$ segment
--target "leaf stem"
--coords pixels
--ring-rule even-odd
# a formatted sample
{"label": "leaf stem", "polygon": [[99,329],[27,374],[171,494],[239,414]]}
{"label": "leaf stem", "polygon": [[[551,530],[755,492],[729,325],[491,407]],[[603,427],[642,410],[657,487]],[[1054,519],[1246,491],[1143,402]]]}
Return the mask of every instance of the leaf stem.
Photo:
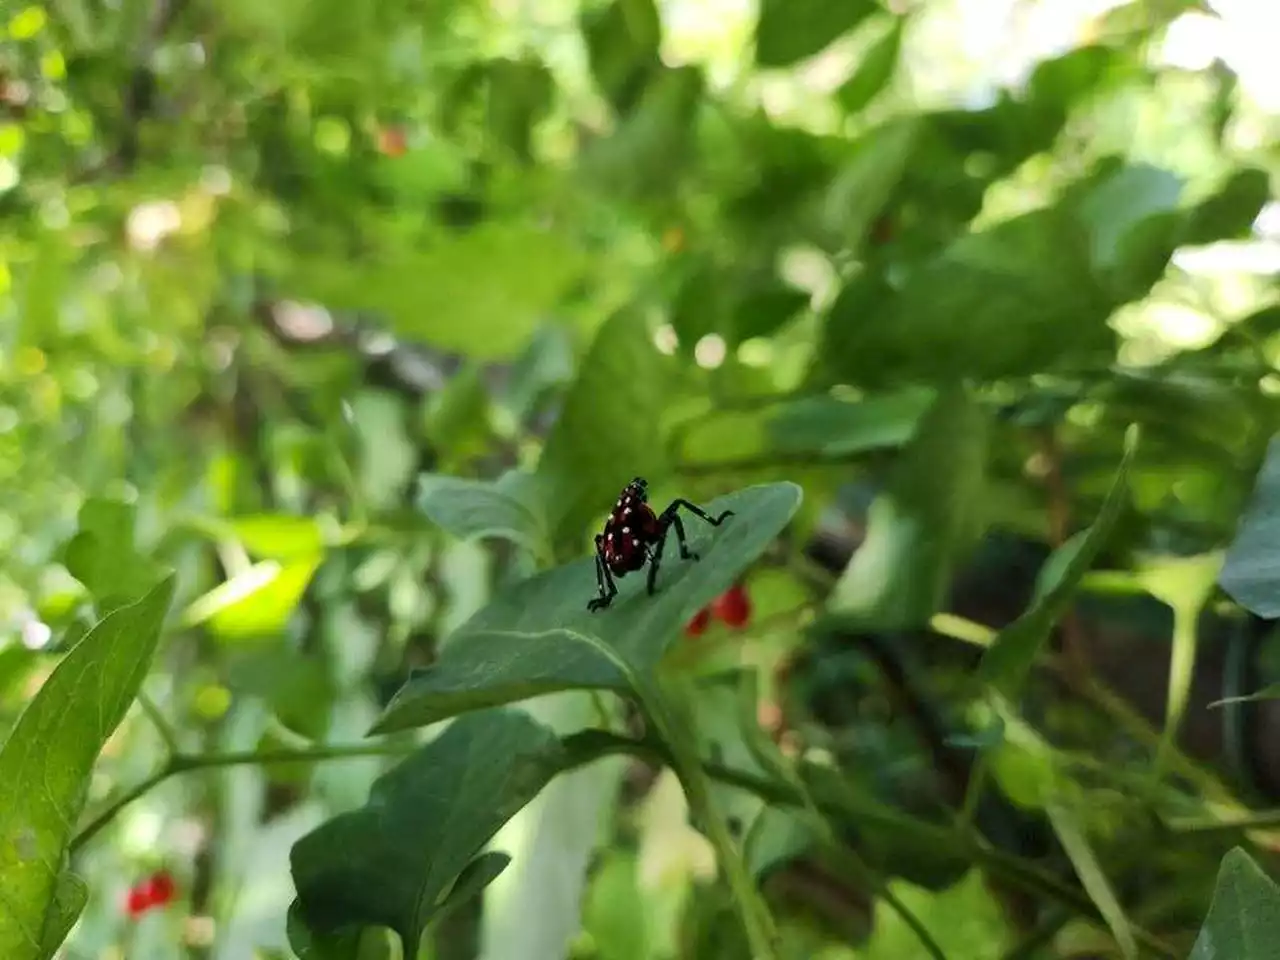
{"label": "leaf stem", "polygon": [[279,749],[260,751],[237,751],[202,754],[173,753],[160,769],[139,783],[123,792],[110,802],[83,828],[69,842],[69,851],[73,854],[109,824],[130,804],[173,776],[193,771],[243,765],[270,765],[290,763],[313,763],[374,756],[393,756],[406,753],[417,745],[414,741],[397,740],[368,744],[319,745],[300,749]]}
{"label": "leaf stem", "polygon": [[[681,698],[673,705],[671,696],[648,677],[641,678],[637,673],[631,678],[657,733],[670,749],[671,765],[682,783],[691,812],[703,828],[716,852],[718,862],[728,883],[750,944],[752,960],[779,960],[777,928],[769,911],[745,866],[723,816],[713,800],[707,771],[698,756],[691,728],[692,720],[688,702]],[[686,723],[677,723],[673,706],[685,717]]]}
{"label": "leaf stem", "polygon": [[139,690],[137,697],[139,705],[154,727],[164,746],[168,755],[172,756],[181,752],[176,730],[169,722],[157,705],[144,691]]}

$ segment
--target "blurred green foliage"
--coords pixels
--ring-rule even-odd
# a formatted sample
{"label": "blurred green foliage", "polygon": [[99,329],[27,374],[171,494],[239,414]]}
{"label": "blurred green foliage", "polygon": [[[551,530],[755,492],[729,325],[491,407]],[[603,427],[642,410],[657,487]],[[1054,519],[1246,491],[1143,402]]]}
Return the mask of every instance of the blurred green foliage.
{"label": "blurred green foliage", "polygon": [[[314,2],[19,0],[0,7],[0,833],[0,954],[6,957],[248,958],[472,960],[1158,956],[1250,960],[1271,956],[1275,869],[1257,723],[1276,692],[1274,522],[1280,338],[1273,186],[1280,167],[1273,93],[1242,51],[1264,34],[1248,11],[1189,0],[1010,3],[1005,17],[953,0],[623,0]],[[658,509],[680,496],[736,515],[715,529],[686,514],[695,562],[667,542],[656,597],[631,575],[609,611],[587,613],[596,586],[591,544],[623,484],[642,474]],[[134,915],[126,893],[158,870],[175,878],[174,902]],[[1097,640],[1096,672],[1077,656],[1083,638]]]}

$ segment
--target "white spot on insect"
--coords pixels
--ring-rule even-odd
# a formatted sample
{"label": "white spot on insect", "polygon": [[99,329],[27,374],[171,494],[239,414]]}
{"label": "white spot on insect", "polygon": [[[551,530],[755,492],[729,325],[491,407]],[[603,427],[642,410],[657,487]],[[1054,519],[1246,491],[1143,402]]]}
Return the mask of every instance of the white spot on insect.
{"label": "white spot on insect", "polygon": [[613,534],[614,533],[610,532],[606,534],[606,541],[611,543],[613,540]]}
{"label": "white spot on insect", "polygon": [[630,528],[625,526],[622,529],[622,533],[625,534],[629,534],[630,532]]}

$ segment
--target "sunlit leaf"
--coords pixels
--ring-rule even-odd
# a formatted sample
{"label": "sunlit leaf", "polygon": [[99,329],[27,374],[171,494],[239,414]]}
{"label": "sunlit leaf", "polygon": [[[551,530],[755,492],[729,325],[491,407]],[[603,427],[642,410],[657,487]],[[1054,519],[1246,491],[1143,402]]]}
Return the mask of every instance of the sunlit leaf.
{"label": "sunlit leaf", "polygon": [[118,607],[99,622],[63,659],[21,715],[0,751],[0,852],[0,955],[17,960],[45,960],[49,955],[44,948],[70,927],[83,901],[79,882],[63,875],[67,847],[86,797],[88,780],[100,750],[127,712],[149,667],[174,590],[174,579],[168,578],[135,603]]}
{"label": "sunlit leaf", "polygon": [[820,52],[837,39],[880,9],[875,0],[762,0],[756,29],[755,58],[759,66],[769,68],[788,66]]}

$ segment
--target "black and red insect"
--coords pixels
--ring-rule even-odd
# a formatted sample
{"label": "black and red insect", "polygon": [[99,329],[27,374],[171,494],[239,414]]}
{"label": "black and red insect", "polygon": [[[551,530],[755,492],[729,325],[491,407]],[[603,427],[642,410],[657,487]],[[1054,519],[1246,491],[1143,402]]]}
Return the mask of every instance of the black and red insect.
{"label": "black and red insect", "polygon": [[618,592],[614,580],[639,570],[648,562],[647,592],[651,595],[656,591],[656,580],[668,534],[674,529],[682,560],[698,560],[699,556],[688,549],[686,533],[679,511],[684,509],[714,526],[718,526],[734,512],[725,510],[717,517],[713,517],[694,504],[684,499],[676,499],[660,513],[655,513],[648,502],[647,481],[638,476],[624,488],[602,532],[595,537],[597,585],[600,593],[588,603],[588,610],[595,611],[608,607]]}

